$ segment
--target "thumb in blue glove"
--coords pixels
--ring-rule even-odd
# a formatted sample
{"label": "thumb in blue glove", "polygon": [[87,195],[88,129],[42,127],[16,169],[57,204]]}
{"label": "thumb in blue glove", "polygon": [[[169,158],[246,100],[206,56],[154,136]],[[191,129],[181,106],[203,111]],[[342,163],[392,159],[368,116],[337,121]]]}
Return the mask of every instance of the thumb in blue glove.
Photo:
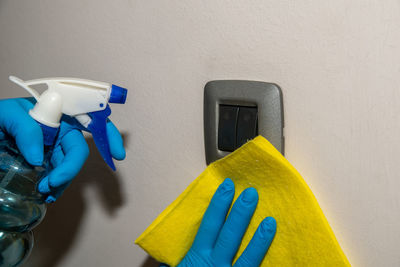
{"label": "thumb in blue glove", "polygon": [[[240,246],[243,237],[249,224],[257,205],[258,199],[258,192],[253,188],[249,188],[245,189],[235,202],[231,210],[227,219],[225,220],[234,197],[234,184],[228,177],[219,187],[214,195],[204,216],[195,239],[189,251],[178,267],[199,266],[216,266],[223,267],[231,266],[234,258]],[[244,251],[233,266],[236,267],[244,266],[249,267],[260,265],[270,246],[274,237],[276,230],[276,223],[275,219],[271,217],[266,217],[260,224],[253,237]]]}

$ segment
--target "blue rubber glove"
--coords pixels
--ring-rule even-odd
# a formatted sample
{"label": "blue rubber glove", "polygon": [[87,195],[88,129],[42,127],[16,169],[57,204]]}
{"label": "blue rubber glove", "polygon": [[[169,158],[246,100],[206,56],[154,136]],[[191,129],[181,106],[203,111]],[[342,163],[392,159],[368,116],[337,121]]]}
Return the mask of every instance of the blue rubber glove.
{"label": "blue rubber glove", "polygon": [[[38,188],[39,192],[47,196],[46,202],[53,202],[61,195],[81,169],[89,154],[89,149],[84,137],[80,129],[82,128],[76,120],[68,116],[63,116],[58,137],[55,144],[51,160],[52,170],[49,174],[40,181]],[[0,140],[5,138],[8,135],[14,138],[17,146],[26,160],[32,165],[39,166],[43,164],[44,151],[42,130],[36,121],[28,115],[28,111],[34,107],[34,99],[17,98],[11,99],[0,100]],[[110,121],[107,125],[107,135],[109,140],[112,157],[118,160],[123,160],[125,157],[125,152],[121,135],[115,126]]]}
{"label": "blue rubber glove", "polygon": [[[204,216],[196,237],[189,251],[178,267],[199,266],[213,266],[224,267],[231,266],[234,258],[240,246],[243,237],[252,217],[257,205],[258,199],[258,192],[253,188],[249,188],[245,189],[235,202],[227,219],[226,218],[234,197],[234,193],[235,189],[232,181],[228,177],[219,187],[214,195]],[[253,237],[244,251],[233,266],[237,267],[242,266],[251,267],[260,265],[271,244],[276,231],[276,223],[275,219],[271,217],[266,217],[260,224]]]}

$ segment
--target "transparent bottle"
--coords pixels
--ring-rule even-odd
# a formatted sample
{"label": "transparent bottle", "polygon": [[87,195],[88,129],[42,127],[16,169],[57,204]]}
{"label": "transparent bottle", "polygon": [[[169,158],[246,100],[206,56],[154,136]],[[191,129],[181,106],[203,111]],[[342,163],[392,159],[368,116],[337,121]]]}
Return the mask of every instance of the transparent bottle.
{"label": "transparent bottle", "polygon": [[46,206],[44,196],[39,193],[37,189],[38,184],[41,178],[45,176],[50,168],[49,160],[52,151],[51,146],[45,146],[44,164],[39,167],[32,166],[26,161],[13,140],[10,138],[5,140],[0,141],[0,267],[18,266],[28,257],[33,246],[33,235],[31,230],[41,222],[46,212]]}

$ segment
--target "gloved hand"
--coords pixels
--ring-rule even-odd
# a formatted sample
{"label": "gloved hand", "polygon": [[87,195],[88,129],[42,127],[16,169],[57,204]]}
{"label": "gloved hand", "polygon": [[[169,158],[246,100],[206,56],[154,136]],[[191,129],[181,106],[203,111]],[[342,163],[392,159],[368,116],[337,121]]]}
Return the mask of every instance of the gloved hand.
{"label": "gloved hand", "polygon": [[[75,119],[68,116],[63,116],[58,136],[51,159],[52,171],[40,181],[38,188],[39,192],[47,196],[46,202],[54,202],[61,195],[81,169],[89,154],[89,148],[80,129],[82,128]],[[42,130],[35,120],[29,116],[28,111],[33,108],[35,99],[15,98],[17,99],[10,99],[0,100],[0,140],[4,139],[8,135],[14,138],[17,146],[28,163],[35,166],[39,166],[43,164],[44,151]],[[115,126],[111,122],[107,122],[107,134],[113,159],[122,160],[125,158],[125,152],[121,135]]]}
{"label": "gloved hand", "polygon": [[[197,266],[214,266],[223,267],[232,266],[232,262],[241,243],[241,241],[256,208],[258,200],[258,192],[253,188],[249,188],[245,189],[235,202],[228,217],[225,222],[226,216],[232,203],[234,195],[234,184],[228,177],[219,187],[214,195],[204,216],[192,246],[178,267]],[[249,244],[242,254],[234,264],[235,267],[244,266],[248,267],[259,266],[268,250],[276,232],[276,223],[275,219],[271,217],[266,217],[260,224]]]}

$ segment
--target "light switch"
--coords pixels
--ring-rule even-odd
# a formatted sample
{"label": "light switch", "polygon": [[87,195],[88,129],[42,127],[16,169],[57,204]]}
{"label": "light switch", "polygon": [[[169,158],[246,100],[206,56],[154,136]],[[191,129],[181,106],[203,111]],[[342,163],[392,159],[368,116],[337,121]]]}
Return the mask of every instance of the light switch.
{"label": "light switch", "polygon": [[239,106],[227,105],[219,105],[219,114],[218,137],[218,148],[219,150],[231,152],[235,150],[236,146],[236,132],[239,109]]}
{"label": "light switch", "polygon": [[241,80],[217,80],[208,82],[205,86],[204,91],[204,139],[206,160],[207,164],[224,157],[246,142],[258,135],[262,135],[279,151],[284,154],[284,144],[283,129],[284,125],[282,92],[278,85],[271,83],[255,81]]}
{"label": "light switch", "polygon": [[240,106],[239,109],[237,124],[236,141],[236,148],[238,148],[244,144],[248,141],[256,137],[257,135],[257,130],[258,118],[257,107],[250,107]]}

